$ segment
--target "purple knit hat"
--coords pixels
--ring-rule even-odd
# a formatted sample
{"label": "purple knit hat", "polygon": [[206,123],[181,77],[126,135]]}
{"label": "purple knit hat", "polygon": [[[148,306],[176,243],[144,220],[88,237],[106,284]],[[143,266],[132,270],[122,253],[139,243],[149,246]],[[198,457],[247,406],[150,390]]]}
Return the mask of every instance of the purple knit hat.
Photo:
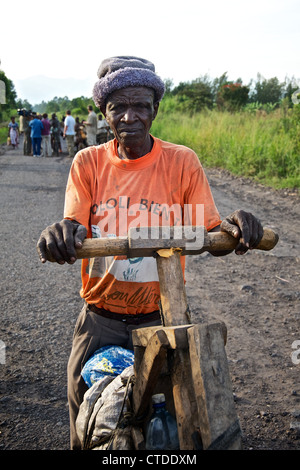
{"label": "purple knit hat", "polygon": [[163,81],[155,72],[155,68],[154,64],[144,59],[132,56],[119,56],[106,59],[101,63],[97,73],[99,79],[94,86],[93,91],[93,99],[97,107],[104,111],[107,98],[113,91],[132,86],[145,86],[154,89],[155,93],[155,99],[160,102],[163,97],[165,89]]}

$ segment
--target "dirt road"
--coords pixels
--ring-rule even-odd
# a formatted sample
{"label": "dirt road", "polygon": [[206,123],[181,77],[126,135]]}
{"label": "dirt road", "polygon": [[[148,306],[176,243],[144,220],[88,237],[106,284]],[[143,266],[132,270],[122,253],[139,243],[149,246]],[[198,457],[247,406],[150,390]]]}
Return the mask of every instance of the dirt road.
{"label": "dirt road", "polygon": [[[218,170],[207,170],[216,202],[222,217],[239,208],[250,210],[269,226],[279,233],[280,239],[278,246],[269,253],[254,251],[241,257],[234,254],[221,258],[214,258],[207,254],[187,259],[187,293],[194,322],[224,320],[228,330],[227,352],[237,410],[243,432],[244,449],[300,449],[300,366],[294,341],[300,341],[299,228],[299,196],[290,192],[276,192]],[[65,185],[71,161],[65,156],[57,158],[40,158],[24,157],[18,150],[11,150],[0,156],[1,278],[0,288],[1,310],[0,337],[1,344],[0,383],[0,450],[47,450],[69,449],[69,429],[66,390],[66,368],[74,325],[82,303],[79,296],[80,280],[80,264],[62,267],[49,263],[41,265],[37,257],[35,245],[40,233],[45,226],[62,218]]]}

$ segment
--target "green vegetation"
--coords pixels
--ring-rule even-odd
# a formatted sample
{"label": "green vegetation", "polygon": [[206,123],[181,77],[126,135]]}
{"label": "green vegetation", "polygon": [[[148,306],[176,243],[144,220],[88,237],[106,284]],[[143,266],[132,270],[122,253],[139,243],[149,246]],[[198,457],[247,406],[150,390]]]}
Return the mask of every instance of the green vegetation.
{"label": "green vegetation", "polygon": [[47,102],[42,101],[42,102],[34,107],[34,111],[41,114],[47,113],[50,117],[52,113],[56,113],[60,119],[63,117],[68,109],[71,110],[73,116],[82,119],[86,119],[88,114],[87,108],[89,104],[95,107],[92,98],[87,98],[83,96],[72,99],[70,99],[66,96],[64,97],[55,97],[51,100]]}
{"label": "green vegetation", "polygon": [[[267,80],[259,74],[255,82],[244,85],[241,79],[229,81],[226,73],[220,77],[212,80],[208,76],[200,77],[190,82],[179,83],[175,88],[169,79],[165,81],[166,93],[151,131],[156,137],[192,148],[196,152],[203,166],[224,168],[237,175],[249,177],[264,184],[277,188],[300,188],[300,104],[293,104],[292,95],[298,88],[293,80],[286,79],[283,84],[275,77]],[[12,114],[17,115],[17,108],[32,109],[38,113],[56,113],[61,120],[68,108],[74,116],[84,120],[87,116],[87,106],[93,103],[92,99],[83,96],[73,99],[55,97],[48,102],[43,102],[33,107],[25,100],[18,100],[13,83],[0,70],[0,79],[5,81],[7,90],[7,105],[0,105],[0,143],[6,142],[7,134],[7,125]]]}
{"label": "green vegetation", "polygon": [[232,113],[226,110],[221,112],[216,109],[206,110],[191,114],[176,111],[176,106],[173,106],[171,97],[167,97],[161,104],[159,112],[151,130],[152,134],[162,139],[192,148],[197,154],[203,166],[224,168],[236,175],[250,177],[264,184],[277,188],[300,188],[300,104],[288,109],[286,101],[278,108],[269,112],[254,106]]}
{"label": "green vegetation", "polygon": [[0,144],[6,143],[8,135],[8,130],[7,126],[3,127],[0,127]]}

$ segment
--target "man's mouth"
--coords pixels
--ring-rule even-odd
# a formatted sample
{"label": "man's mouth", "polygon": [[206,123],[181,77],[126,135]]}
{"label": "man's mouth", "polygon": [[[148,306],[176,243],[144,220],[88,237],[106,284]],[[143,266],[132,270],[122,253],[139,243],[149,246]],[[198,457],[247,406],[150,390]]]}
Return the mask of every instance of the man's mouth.
{"label": "man's mouth", "polygon": [[133,134],[141,131],[141,129],[137,128],[122,128],[118,130],[120,134],[121,133]]}

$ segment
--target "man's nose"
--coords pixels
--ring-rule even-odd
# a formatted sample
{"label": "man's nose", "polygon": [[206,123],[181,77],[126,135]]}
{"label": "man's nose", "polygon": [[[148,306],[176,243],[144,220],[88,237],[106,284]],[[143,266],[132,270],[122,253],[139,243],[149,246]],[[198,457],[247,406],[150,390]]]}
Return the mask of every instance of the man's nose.
{"label": "man's nose", "polygon": [[122,121],[127,123],[132,122],[134,122],[136,119],[136,115],[133,109],[131,108],[127,108],[122,118]]}

